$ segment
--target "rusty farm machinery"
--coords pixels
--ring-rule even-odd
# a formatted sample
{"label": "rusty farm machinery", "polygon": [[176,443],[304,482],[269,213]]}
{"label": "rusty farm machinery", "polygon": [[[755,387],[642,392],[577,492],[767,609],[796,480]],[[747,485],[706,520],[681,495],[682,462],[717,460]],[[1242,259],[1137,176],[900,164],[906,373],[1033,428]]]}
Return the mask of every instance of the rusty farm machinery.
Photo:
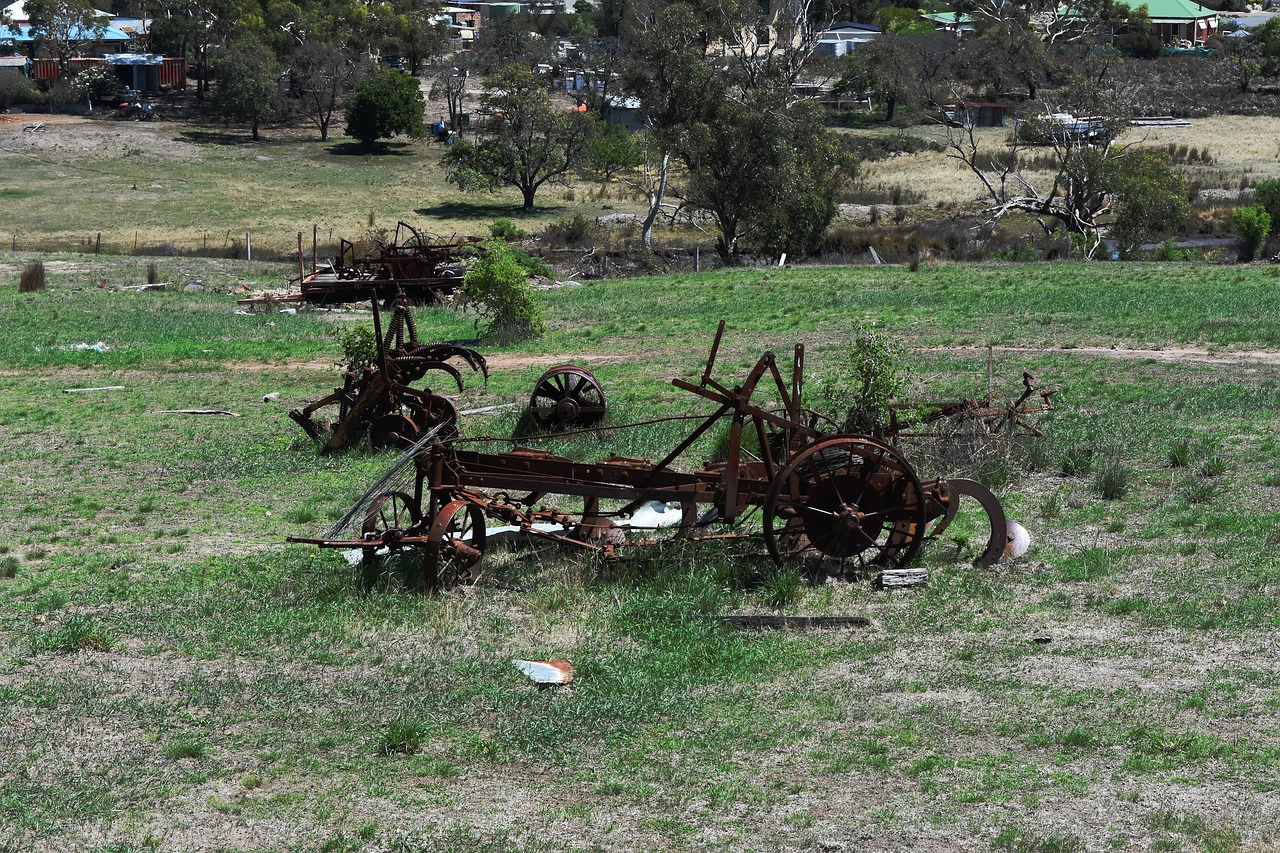
{"label": "rusty farm machinery", "polygon": [[[419,342],[409,301],[401,296],[393,303],[393,314],[384,334],[377,298],[372,300],[376,356],[369,364],[357,360],[347,364],[342,376],[343,384],[327,396],[289,414],[313,439],[322,443],[322,452],[329,453],[349,448],[366,436],[374,449],[411,445],[428,432],[444,440],[455,437],[458,412],[451,399],[426,387],[418,387],[429,373],[442,373],[450,377],[461,391],[463,384],[462,373],[451,361],[460,362],[488,379],[488,366],[483,356],[474,350],[452,344]],[[316,413],[336,405],[338,418],[331,422],[316,420]]]}
{"label": "rusty farm machinery", "polygon": [[325,305],[359,302],[374,296],[388,305],[400,295],[417,302],[439,302],[451,295],[460,282],[465,271],[463,256],[480,242],[479,238],[470,236],[445,238],[420,232],[404,222],[398,222],[395,230],[387,238],[374,241],[369,249],[342,238],[338,254],[331,262],[319,263],[313,243],[313,268],[310,275],[302,271],[299,285],[302,299],[309,303]]}
{"label": "rusty farm machinery", "polygon": [[[462,438],[441,424],[422,434],[379,481],[322,537],[290,537],[292,541],[345,550],[365,567],[366,577],[376,577],[390,561],[397,561],[409,584],[422,588],[450,587],[477,580],[496,531],[545,540],[607,558],[639,542],[626,535],[637,531],[645,543],[656,541],[655,508],[672,520],[664,538],[687,541],[734,538],[761,541],[775,562],[838,563],[845,572],[898,569],[908,565],[926,541],[941,534],[956,516],[962,496],[975,499],[989,517],[990,531],[976,562],[989,567],[1004,555],[1011,528],[995,495],[976,481],[958,478],[921,478],[898,449],[873,437],[824,431],[827,420],[803,406],[804,347],[797,344],[787,378],[772,352],[762,354],[739,385],[726,385],[713,376],[724,327],[721,323],[699,382],[675,378],[671,384],[713,406],[711,413],[608,427],[611,431],[691,418],[698,424],[659,461],[614,456],[599,462],[581,462],[528,446],[495,453],[471,448],[478,444],[512,439]],[[723,462],[690,465],[691,448],[716,426],[727,424],[728,439]]]}

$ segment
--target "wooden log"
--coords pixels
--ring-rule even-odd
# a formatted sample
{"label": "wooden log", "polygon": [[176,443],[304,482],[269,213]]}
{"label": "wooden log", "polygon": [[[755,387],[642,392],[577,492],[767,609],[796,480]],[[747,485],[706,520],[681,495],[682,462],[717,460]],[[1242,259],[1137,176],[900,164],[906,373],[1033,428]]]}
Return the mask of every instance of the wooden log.
{"label": "wooden log", "polygon": [[927,569],[896,569],[882,571],[876,579],[876,588],[881,589],[890,589],[909,588],[928,584],[929,574]]}
{"label": "wooden log", "polygon": [[103,386],[101,387],[78,388],[62,389],[62,393],[88,393],[105,392],[125,390],[126,386]]}
{"label": "wooden log", "polygon": [[239,417],[238,413],[225,410],[195,409],[188,409],[186,410],[161,410],[152,413],[155,414],[176,414],[199,415],[215,415]]}
{"label": "wooden log", "polygon": [[741,628],[796,629],[850,628],[866,628],[871,626],[871,621],[868,617],[858,616],[800,616],[756,615],[728,615],[719,617],[720,622],[730,627]]}

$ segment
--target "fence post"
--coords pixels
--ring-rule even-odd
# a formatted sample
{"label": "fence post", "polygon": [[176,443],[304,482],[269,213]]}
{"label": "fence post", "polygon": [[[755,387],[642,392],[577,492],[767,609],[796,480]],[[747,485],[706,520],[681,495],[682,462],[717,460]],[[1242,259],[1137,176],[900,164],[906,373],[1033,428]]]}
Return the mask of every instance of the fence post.
{"label": "fence post", "polygon": [[98,232],[96,237],[95,248],[95,254],[100,254],[101,242],[101,232]]}
{"label": "fence post", "polygon": [[694,272],[700,272],[700,247],[695,246],[694,251]]}
{"label": "fence post", "polygon": [[246,232],[246,260],[251,261],[252,259],[252,250],[251,233]]}

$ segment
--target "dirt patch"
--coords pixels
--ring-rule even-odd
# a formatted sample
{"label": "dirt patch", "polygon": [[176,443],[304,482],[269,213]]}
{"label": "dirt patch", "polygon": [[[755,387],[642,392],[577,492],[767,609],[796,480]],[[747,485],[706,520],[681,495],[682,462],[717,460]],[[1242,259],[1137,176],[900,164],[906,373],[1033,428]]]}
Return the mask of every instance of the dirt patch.
{"label": "dirt patch", "polygon": [[577,353],[570,355],[497,354],[485,357],[490,369],[507,369],[541,365],[578,364],[611,364],[623,361],[622,357],[597,354],[587,354]]}
{"label": "dirt patch", "polygon": [[[1157,349],[1132,349],[1113,347],[994,347],[992,351],[1035,355],[1050,353],[1069,353],[1098,357],[1131,360],[1149,360],[1164,363],[1197,363],[1231,365],[1252,364],[1280,365],[1280,351],[1247,350],[1211,351],[1206,349],[1190,347],[1172,347]],[[985,351],[985,347],[966,346],[952,347],[923,347],[922,351],[956,353]]]}
{"label": "dirt patch", "polygon": [[[186,159],[198,156],[198,148],[194,144],[174,138],[174,127],[158,123],[141,123],[56,115],[21,115],[2,118],[19,120],[0,123],[0,153],[44,159],[55,153],[81,154],[92,152],[101,152],[168,159]],[[66,162],[61,167],[93,171],[84,166]],[[27,125],[43,123],[43,129],[36,131],[26,130]]]}

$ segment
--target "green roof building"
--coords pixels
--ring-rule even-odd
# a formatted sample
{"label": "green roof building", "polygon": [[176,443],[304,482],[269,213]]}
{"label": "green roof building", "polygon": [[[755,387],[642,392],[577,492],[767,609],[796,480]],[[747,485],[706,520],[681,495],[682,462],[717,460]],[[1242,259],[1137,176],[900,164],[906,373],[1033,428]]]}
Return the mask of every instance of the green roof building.
{"label": "green roof building", "polygon": [[1191,0],[1146,0],[1145,4],[1136,2],[1128,4],[1133,8],[1146,4],[1153,31],[1166,44],[1188,47],[1203,45],[1208,38],[1218,34],[1218,13]]}

